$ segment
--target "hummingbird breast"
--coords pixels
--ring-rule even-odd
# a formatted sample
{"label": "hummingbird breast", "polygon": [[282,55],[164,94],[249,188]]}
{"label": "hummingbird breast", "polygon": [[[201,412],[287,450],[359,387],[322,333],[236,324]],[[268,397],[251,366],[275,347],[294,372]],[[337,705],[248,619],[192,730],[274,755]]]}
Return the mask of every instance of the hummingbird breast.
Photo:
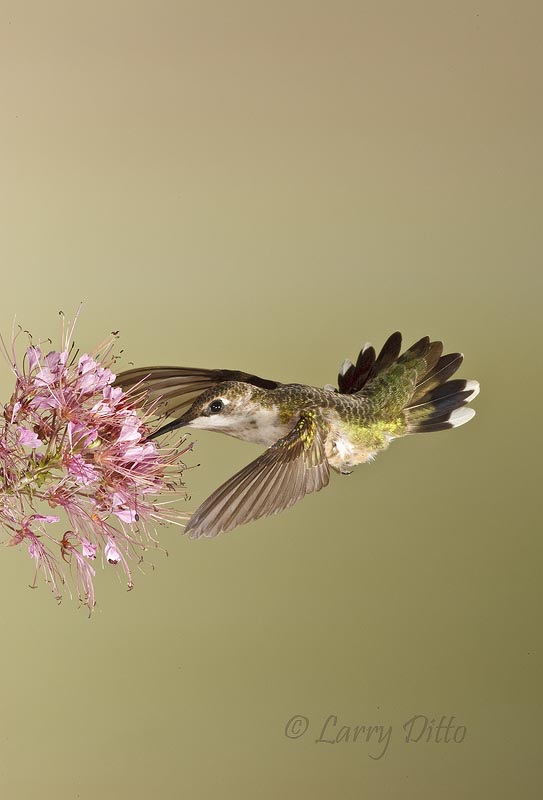
{"label": "hummingbird breast", "polygon": [[236,426],[236,431],[232,431],[232,435],[241,440],[269,447],[290,432],[298,420],[299,413],[287,414],[280,412],[279,408],[272,406],[259,408],[251,413],[243,424]]}

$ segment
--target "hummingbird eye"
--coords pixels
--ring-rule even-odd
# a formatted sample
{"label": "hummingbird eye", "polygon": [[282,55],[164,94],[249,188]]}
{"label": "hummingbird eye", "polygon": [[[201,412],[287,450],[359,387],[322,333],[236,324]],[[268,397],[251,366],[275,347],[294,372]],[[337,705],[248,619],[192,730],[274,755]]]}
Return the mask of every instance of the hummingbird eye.
{"label": "hummingbird eye", "polygon": [[212,401],[208,407],[208,410],[210,414],[214,414],[218,413],[222,410],[224,405],[222,400],[221,399],[217,399],[217,400]]}

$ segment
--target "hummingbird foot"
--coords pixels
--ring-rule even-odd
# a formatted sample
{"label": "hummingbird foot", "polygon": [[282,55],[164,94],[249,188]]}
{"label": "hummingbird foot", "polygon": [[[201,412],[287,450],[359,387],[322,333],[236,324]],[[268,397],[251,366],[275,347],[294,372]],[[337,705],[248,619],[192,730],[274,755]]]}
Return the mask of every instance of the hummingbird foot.
{"label": "hummingbird foot", "polygon": [[344,468],[336,466],[335,466],[331,464],[329,465],[332,466],[332,469],[339,474],[344,475],[351,475],[353,472],[352,468],[351,470]]}

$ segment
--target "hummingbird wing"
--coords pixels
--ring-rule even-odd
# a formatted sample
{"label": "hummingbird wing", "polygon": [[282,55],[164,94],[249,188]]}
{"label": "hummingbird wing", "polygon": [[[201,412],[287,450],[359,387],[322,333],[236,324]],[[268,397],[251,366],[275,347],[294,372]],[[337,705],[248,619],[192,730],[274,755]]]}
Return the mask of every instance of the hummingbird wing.
{"label": "hummingbird wing", "polygon": [[229,479],[207,498],[192,516],[186,528],[191,538],[212,537],[235,528],[247,522],[278,513],[295,504],[307,494],[320,490],[329,483],[329,466],[325,455],[323,435],[316,412],[308,409],[302,415],[292,431],[269,448],[261,455]]}
{"label": "hummingbird wing", "polygon": [[245,382],[266,389],[274,389],[280,387],[280,383],[240,371],[215,369],[206,369],[160,366],[130,369],[119,374],[114,383],[126,390],[133,389],[138,396],[139,400],[151,403],[156,402],[155,411],[157,416],[181,415],[190,407],[198,395],[204,391],[224,381],[236,381]]}

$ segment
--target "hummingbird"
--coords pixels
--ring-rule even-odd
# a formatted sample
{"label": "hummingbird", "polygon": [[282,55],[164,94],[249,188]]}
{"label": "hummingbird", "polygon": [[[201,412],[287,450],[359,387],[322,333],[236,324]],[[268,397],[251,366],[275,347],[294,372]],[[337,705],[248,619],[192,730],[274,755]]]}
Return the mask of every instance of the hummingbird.
{"label": "hummingbird", "polygon": [[364,345],[355,363],[346,358],[340,369],[336,386],[328,384],[321,388],[303,384],[283,383],[236,370],[159,366],[130,369],[117,376],[116,384],[137,395],[136,403],[154,402],[157,416],[173,419],[151,435],[152,439],[182,427],[217,431],[267,448],[263,453],[217,488],[193,513],[186,529],[192,538],[212,537],[254,520],[281,512],[329,483],[331,470],[343,475],[350,474],[355,466],[370,461],[394,439],[410,434],[440,431],[460,426],[472,419],[476,411],[467,406],[479,392],[479,383],[473,380],[450,379],[464,361],[461,353],[443,354],[443,343],[424,337],[403,352],[401,333],[395,332],[386,341],[378,355],[370,343]]}

